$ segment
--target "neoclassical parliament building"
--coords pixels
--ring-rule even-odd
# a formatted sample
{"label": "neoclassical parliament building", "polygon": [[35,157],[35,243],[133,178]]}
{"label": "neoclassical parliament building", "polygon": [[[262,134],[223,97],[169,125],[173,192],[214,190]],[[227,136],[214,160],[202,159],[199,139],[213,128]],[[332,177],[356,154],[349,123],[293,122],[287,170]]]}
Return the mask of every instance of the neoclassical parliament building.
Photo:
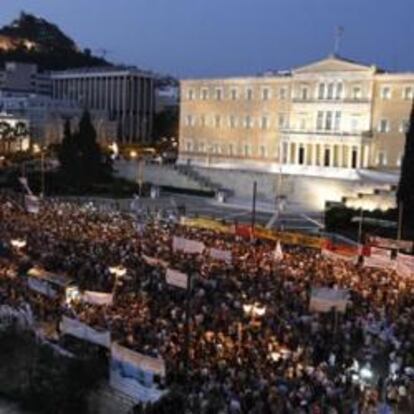
{"label": "neoclassical parliament building", "polygon": [[336,56],[331,57],[288,71],[263,76],[217,79],[185,80],[181,82],[181,98],[179,162],[196,166],[232,169],[250,169],[267,172],[350,179],[358,179],[359,171],[396,172],[400,167],[404,149],[406,131],[414,95],[414,73],[389,73],[373,65],[366,65]]}

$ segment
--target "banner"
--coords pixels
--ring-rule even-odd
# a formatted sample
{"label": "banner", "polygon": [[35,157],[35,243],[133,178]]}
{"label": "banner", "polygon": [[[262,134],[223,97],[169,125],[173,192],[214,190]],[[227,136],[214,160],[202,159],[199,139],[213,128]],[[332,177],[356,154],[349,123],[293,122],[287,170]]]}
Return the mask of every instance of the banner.
{"label": "banner", "polygon": [[168,265],[169,264],[165,261],[161,259],[159,259],[142,254],[142,258],[148,265],[153,266],[160,266],[166,268]]}
{"label": "banner", "polygon": [[321,252],[322,256],[331,260],[335,261],[340,260],[354,263],[354,264],[358,263],[359,256],[357,255],[347,255],[338,253],[338,252],[326,249],[322,249]]}
{"label": "banner", "polygon": [[34,214],[38,214],[40,209],[40,200],[38,197],[31,195],[25,195],[25,203],[26,211],[29,213]]}
{"label": "banner", "polygon": [[205,247],[203,243],[201,242],[196,241],[180,237],[174,236],[173,239],[173,251],[180,251],[180,250],[186,253],[196,254],[200,254],[203,253]]}
{"label": "banner", "polygon": [[232,261],[232,252],[228,250],[223,250],[214,248],[210,248],[209,251],[210,257],[214,258],[215,259],[223,261],[227,263],[231,263]]}
{"label": "banner", "polygon": [[69,318],[63,315],[60,325],[60,329],[62,333],[73,336],[85,341],[108,348],[111,346],[110,333],[109,331],[99,331],[94,329],[83,323],[78,320]]}
{"label": "banner", "polygon": [[58,294],[56,290],[52,288],[50,284],[45,280],[40,279],[32,277],[28,277],[28,287],[33,290],[43,295],[47,296],[51,298],[55,298]]}
{"label": "banner", "polygon": [[166,282],[171,285],[185,289],[187,289],[188,285],[188,276],[185,274],[176,270],[168,268],[166,272]]}
{"label": "banner", "polygon": [[90,291],[85,291],[81,296],[81,300],[84,302],[91,304],[100,305],[112,305],[113,301],[113,294],[109,293],[98,292]]}
{"label": "banner", "polygon": [[316,312],[329,312],[333,308],[338,312],[344,313],[348,302],[348,294],[347,290],[340,289],[326,288],[312,288],[309,309]]}
{"label": "banner", "polygon": [[412,251],[413,247],[413,242],[411,241],[401,240],[397,240],[375,236],[368,236],[367,241],[369,245],[377,247],[395,250],[401,249],[402,250],[408,251]]}
{"label": "banner", "polygon": [[396,263],[396,271],[398,275],[404,277],[409,278],[414,276],[414,256],[402,254],[403,253],[399,253],[397,256]]}
{"label": "banner", "polygon": [[370,247],[370,255],[364,257],[364,267],[371,267],[387,269],[391,269],[395,268],[395,260],[391,260],[391,250],[374,247]]}
{"label": "banner", "polygon": [[215,231],[226,233],[234,233],[233,226],[228,225],[212,219],[204,218],[195,218],[181,217],[180,224],[184,226],[198,228]]}
{"label": "banner", "polygon": [[154,402],[160,399],[165,392],[156,388],[154,384],[154,374],[165,378],[165,364],[163,359],[150,357],[128,349],[117,344],[113,343],[111,347],[110,384],[115,389],[129,396],[137,401],[144,402]]}

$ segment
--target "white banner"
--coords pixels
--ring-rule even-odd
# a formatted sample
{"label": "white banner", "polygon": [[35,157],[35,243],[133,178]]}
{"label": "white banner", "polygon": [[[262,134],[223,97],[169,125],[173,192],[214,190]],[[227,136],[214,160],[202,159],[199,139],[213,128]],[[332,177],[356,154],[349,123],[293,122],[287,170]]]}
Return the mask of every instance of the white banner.
{"label": "white banner", "polygon": [[173,239],[173,251],[183,251],[186,253],[196,254],[200,254],[204,251],[205,247],[203,243],[201,242],[196,241],[180,237],[174,236]]}
{"label": "white banner", "polygon": [[185,289],[187,289],[188,285],[188,276],[185,274],[176,270],[168,268],[166,272],[166,282],[171,285]]}
{"label": "white banner", "polygon": [[81,296],[81,300],[84,302],[97,305],[112,305],[113,301],[113,294],[109,293],[98,292],[90,291],[85,291]]}
{"label": "white banner", "polygon": [[47,281],[36,278],[30,277],[28,279],[28,287],[33,290],[39,293],[47,296],[51,298],[55,298],[57,295],[57,291],[53,289]]}
{"label": "white banner", "polygon": [[373,267],[387,269],[395,269],[395,260],[391,260],[391,250],[374,247],[370,247],[370,256],[364,256],[364,267]]}
{"label": "white banner", "polygon": [[403,253],[399,253],[396,260],[396,270],[399,276],[405,277],[409,278],[414,276],[414,256],[402,254]]}
{"label": "white banner", "polygon": [[401,240],[397,240],[375,236],[369,236],[368,239],[368,243],[373,246],[380,247],[388,249],[396,249],[394,250],[400,249],[409,251],[413,249],[413,242],[411,241]]}
{"label": "white banner", "polygon": [[211,257],[218,260],[221,260],[227,263],[231,263],[232,261],[232,252],[228,250],[223,250],[214,248],[210,248],[209,252]]}
{"label": "white banner", "polygon": [[158,390],[154,385],[154,374],[165,378],[165,364],[163,359],[150,357],[128,349],[113,342],[111,349],[110,385],[115,389],[128,395],[137,401],[146,402],[154,402],[161,398],[165,391]]}
{"label": "white banner", "polygon": [[310,301],[310,311],[321,312],[329,312],[333,308],[337,311],[343,313],[345,312],[348,301],[348,293],[346,290],[329,288],[312,288],[311,296]]}
{"label": "white banner", "polygon": [[92,343],[108,348],[110,348],[111,344],[110,333],[109,331],[98,331],[79,321],[75,319],[73,319],[63,316],[60,325],[60,329],[63,334],[67,334]]}
{"label": "white banner", "polygon": [[358,261],[358,256],[348,255],[343,255],[332,251],[327,249],[322,249],[321,252],[323,257],[325,257],[334,261],[339,260],[341,260],[354,263],[355,265]]}
{"label": "white banner", "polygon": [[31,195],[25,195],[25,203],[26,211],[32,214],[38,214],[40,209],[40,201],[38,197]]}

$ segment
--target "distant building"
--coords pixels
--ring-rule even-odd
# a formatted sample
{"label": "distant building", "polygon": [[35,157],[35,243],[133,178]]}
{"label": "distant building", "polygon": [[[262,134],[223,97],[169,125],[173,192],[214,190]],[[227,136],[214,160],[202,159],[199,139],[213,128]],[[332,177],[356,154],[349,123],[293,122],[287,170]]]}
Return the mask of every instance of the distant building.
{"label": "distant building", "polygon": [[3,91],[27,93],[30,93],[42,95],[51,96],[52,92],[52,86],[49,74],[45,73],[39,72],[36,64],[10,62],[6,62],[4,70],[0,70],[0,90]]}
{"label": "distant building", "polygon": [[165,111],[177,111],[179,104],[179,88],[174,86],[165,86],[167,87],[158,88],[156,91],[156,103],[155,112],[158,113]]}
{"label": "distant building", "polygon": [[24,117],[0,112],[0,154],[5,154],[15,152],[28,150],[30,146],[30,135],[29,137],[30,120]]}
{"label": "distant building", "polygon": [[[0,109],[10,116],[22,118],[27,120],[28,130],[32,143],[36,143],[42,145],[47,145],[60,142],[63,137],[64,124],[66,120],[70,120],[73,130],[75,130],[82,114],[83,110],[79,103],[72,101],[54,99],[50,97],[41,95],[5,92],[0,92]],[[113,142],[116,138],[116,123],[108,120],[107,114],[103,111],[91,111],[92,120],[96,129],[98,141],[105,144]]]}
{"label": "distant building", "polygon": [[101,111],[106,113],[109,119],[117,124],[117,135],[121,143],[149,143],[152,138],[153,117],[155,107],[154,80],[152,74],[140,71],[134,68],[118,67],[106,67],[104,68],[93,68],[69,70],[52,73],[53,97],[57,99],[64,99],[78,101],[82,106],[94,111]]}
{"label": "distant building", "polygon": [[414,96],[414,73],[387,73],[374,66],[365,65],[335,56],[327,58],[293,70],[289,72],[271,74],[261,77],[185,80],[181,84],[179,162],[203,166],[240,169],[254,169],[262,171],[350,179],[358,179],[360,170],[398,170],[403,156],[406,131]]}

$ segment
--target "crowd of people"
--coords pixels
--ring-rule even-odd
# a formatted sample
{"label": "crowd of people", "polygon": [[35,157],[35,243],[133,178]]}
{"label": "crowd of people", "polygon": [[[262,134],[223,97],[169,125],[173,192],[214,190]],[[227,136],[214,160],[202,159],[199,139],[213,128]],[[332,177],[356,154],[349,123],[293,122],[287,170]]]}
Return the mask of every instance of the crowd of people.
{"label": "crowd of people", "polygon": [[[113,340],[131,349],[150,356],[163,358],[166,364],[166,377],[158,380],[166,390],[181,384],[186,390],[188,413],[206,413],[214,403],[218,413],[301,413],[377,413],[380,408],[387,412],[388,407],[397,407],[404,412],[414,412],[414,283],[387,269],[368,268],[348,262],[324,257],[317,250],[299,246],[283,246],[283,258],[275,260],[275,242],[245,239],[234,235],[184,226],[176,222],[113,212],[100,212],[91,205],[79,206],[50,200],[44,201],[38,214],[29,214],[12,196],[0,196],[0,242],[6,244],[13,239],[25,239],[26,245],[0,257],[0,301],[15,306],[29,302],[37,320],[57,321],[64,312],[93,327],[110,330]],[[110,307],[79,303],[69,308],[60,302],[28,290],[20,274],[33,265],[38,265],[49,271],[69,275],[81,289],[114,293],[114,302]],[[350,296],[346,312],[311,312],[308,307],[312,287],[347,288]],[[166,265],[190,276],[193,283],[190,298],[189,370],[186,370],[186,327],[187,291],[165,283]],[[208,254],[189,254],[172,249],[173,236],[204,242],[205,247],[231,251],[232,260],[228,262],[215,259]],[[115,265],[126,268],[126,276],[118,279],[108,270]],[[159,265],[148,264],[144,257],[158,258]]]}

